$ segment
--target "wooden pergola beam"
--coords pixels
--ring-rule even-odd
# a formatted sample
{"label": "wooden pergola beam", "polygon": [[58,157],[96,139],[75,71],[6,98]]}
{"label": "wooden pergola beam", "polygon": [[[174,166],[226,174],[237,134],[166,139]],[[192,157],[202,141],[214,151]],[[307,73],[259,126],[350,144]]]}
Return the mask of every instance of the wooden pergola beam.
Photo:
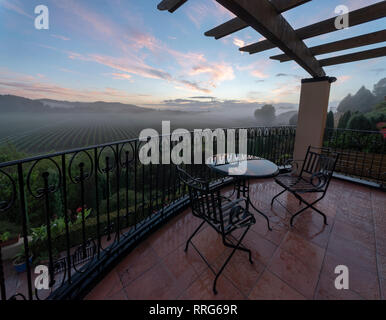
{"label": "wooden pergola beam", "polygon": [[299,39],[294,30],[281,14],[278,13],[271,3],[267,0],[252,1],[244,0],[215,0],[239,17],[262,35],[272,42],[288,55],[294,57],[295,61],[314,77],[320,77],[325,76],[325,72],[320,66],[318,62],[303,41]]}
{"label": "wooden pergola beam", "polygon": [[[375,4],[350,12],[349,13],[349,21],[350,27],[385,17],[386,15],[386,1],[382,1]],[[335,17],[301,28],[296,30],[296,33],[299,38],[303,40],[324,34],[332,32],[337,30],[335,27],[335,21],[336,17]],[[248,52],[251,54],[261,52],[270,49],[275,48],[276,44],[271,41],[267,40],[262,40],[264,41],[257,42],[241,48],[238,50]]]}
{"label": "wooden pergola beam", "polygon": [[319,61],[320,65],[323,66],[330,66],[340,64],[364,60],[381,57],[386,56],[386,47],[380,47],[382,48],[378,48],[359,52],[343,55],[325,59]]}
{"label": "wooden pergola beam", "polygon": [[[359,47],[378,43],[386,41],[386,29],[383,30],[363,35],[342,40],[324,44],[322,45],[311,47],[310,50],[313,55],[318,55],[355,48]],[[273,56],[269,59],[278,60],[284,62],[289,61],[294,59],[284,54],[280,55]]]}
{"label": "wooden pergola beam", "polygon": [[171,13],[172,13],[185,3],[188,0],[164,0],[158,4],[157,8],[162,11],[163,10],[167,10]]}
{"label": "wooden pergola beam", "polygon": [[[216,39],[219,39],[233,33],[248,27],[248,24],[243,21],[240,18],[236,17],[204,33],[206,36],[213,37]],[[284,12],[308,2],[312,0],[271,0],[271,2],[278,12],[279,13]]]}

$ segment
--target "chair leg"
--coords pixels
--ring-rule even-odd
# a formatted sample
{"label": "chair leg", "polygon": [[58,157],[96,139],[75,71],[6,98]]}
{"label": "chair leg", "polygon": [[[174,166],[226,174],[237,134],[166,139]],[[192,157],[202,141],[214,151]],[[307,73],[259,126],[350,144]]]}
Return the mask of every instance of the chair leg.
{"label": "chair leg", "polygon": [[323,197],[318,199],[311,203],[309,203],[299,196],[298,194],[294,193],[293,193],[297,199],[299,199],[300,204],[302,202],[306,204],[306,207],[303,208],[297,212],[291,217],[290,222],[291,227],[293,226],[293,222],[294,218],[300,214],[304,211],[309,208],[311,208],[317,212],[323,217],[325,226],[326,225],[328,225],[326,215],[318,209],[314,207],[314,203],[315,204],[323,198]]}
{"label": "chair leg", "polygon": [[273,205],[273,203],[275,199],[286,191],[288,190],[285,189],[279,193],[272,198],[271,203],[271,208]]}
{"label": "chair leg", "polygon": [[189,243],[190,243],[192,239],[197,233],[200,229],[205,223],[205,221],[202,221],[201,223],[189,238],[186,243],[186,245],[184,251],[185,252],[187,252]]}
{"label": "chair leg", "polygon": [[216,289],[217,280],[234,254],[238,249],[243,251],[248,250],[249,252],[249,259],[251,263],[253,263],[252,261],[251,254],[250,250],[242,248],[240,248],[240,245],[245,236],[248,231],[250,227],[248,227],[242,235],[238,241],[237,245],[235,245],[227,243],[223,240],[224,245],[229,246],[227,247],[232,247],[233,249],[231,253],[228,257],[225,262],[222,266],[219,271],[216,275],[213,286],[213,290],[214,294],[217,294],[218,293]]}

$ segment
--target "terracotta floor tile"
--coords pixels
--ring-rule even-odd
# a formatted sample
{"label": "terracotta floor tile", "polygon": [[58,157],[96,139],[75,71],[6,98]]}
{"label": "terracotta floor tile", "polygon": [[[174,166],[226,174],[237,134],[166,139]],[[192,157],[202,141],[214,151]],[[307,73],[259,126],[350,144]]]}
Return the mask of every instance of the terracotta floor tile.
{"label": "terracotta floor tile", "polygon": [[358,228],[352,226],[352,225],[344,223],[341,221],[336,221],[333,228],[332,233],[333,235],[337,235],[345,239],[350,241],[354,244],[357,243],[364,246],[370,250],[374,250],[375,246],[375,238],[373,232],[367,232]]}
{"label": "terracotta floor tile", "polygon": [[[228,278],[245,296],[248,296],[251,290],[254,286],[261,275],[265,267],[259,261],[255,259],[251,265],[248,258],[248,253],[239,251],[236,251],[220,276],[220,277],[224,276]],[[225,262],[229,255],[228,253],[219,257],[215,265],[215,270],[218,271],[222,266]]]}
{"label": "terracotta floor tile", "polygon": [[143,273],[151,268],[160,261],[158,257],[148,242],[142,243],[124,258],[118,265],[115,269],[119,276],[124,286],[127,286],[130,282],[134,280]]}
{"label": "terracotta floor tile", "polygon": [[213,292],[213,283],[216,276],[209,270],[205,270],[197,280],[185,291],[184,295],[184,299],[189,300],[236,300],[245,299],[245,297],[226,277],[220,276],[217,282],[217,289],[218,293],[216,296]]}
{"label": "terracotta floor tile", "polygon": [[319,281],[315,296],[315,300],[362,300],[362,298],[356,293],[350,290],[344,290],[346,289],[339,290],[335,289],[334,280],[327,276],[322,274]]}
{"label": "terracotta floor tile", "polygon": [[[312,212],[312,213],[306,215],[299,219],[295,225],[291,229],[292,232],[299,235],[305,239],[317,245],[322,248],[326,248],[328,243],[333,223],[332,218],[328,220],[329,225],[325,225],[321,216],[316,213]],[[315,216],[318,216],[318,221],[315,221]]]}
{"label": "terracotta floor tile", "polygon": [[299,292],[307,298],[312,299],[317,284],[320,268],[315,268],[313,264],[305,263],[295,256],[286,251],[279,248],[276,252],[269,265],[268,269],[277,276]]}
{"label": "terracotta floor tile", "polygon": [[253,260],[261,263],[267,265],[272,257],[277,247],[275,244],[268,240],[263,237],[252,230],[250,230],[245,237],[243,242],[246,247],[251,250]]}
{"label": "terracotta floor tile", "polygon": [[108,299],[116,294],[123,289],[123,287],[119,277],[115,270],[113,270],[101,281],[93,289],[86,297],[85,300],[104,300]]}
{"label": "terracotta floor tile", "polygon": [[256,286],[253,289],[249,295],[248,298],[252,300],[305,300],[306,298],[299,293],[273,274],[270,271],[266,270],[258,281]]}
{"label": "terracotta floor tile", "polygon": [[347,263],[352,262],[356,264],[360,267],[372,272],[376,273],[376,259],[375,248],[371,250],[359,244],[354,244],[353,242],[343,238],[333,233],[330,238],[328,247],[327,252],[331,253],[344,258]]}
{"label": "terracotta floor tile", "polygon": [[[218,257],[222,255],[226,251],[230,253],[231,249],[224,246],[221,237],[213,228],[209,227],[204,230],[195,236],[192,240],[192,242],[201,253],[207,260],[210,264],[215,263]],[[194,250],[190,243],[189,250]]]}
{"label": "terracotta floor tile", "polygon": [[195,218],[192,220],[187,216],[185,216],[184,219],[176,219],[174,223],[171,221],[168,223],[149,238],[148,241],[151,245],[154,250],[161,259],[173,251],[182,244],[186,242],[196,226],[198,226],[200,222],[199,219]]}
{"label": "terracotta floor tile", "polygon": [[320,269],[324,258],[325,250],[314,244],[308,241],[292,232],[288,232],[281,245],[280,248],[287,251],[296,257],[304,262],[304,263],[312,265],[315,269]]}
{"label": "terracotta floor tile", "polygon": [[322,271],[322,274],[327,277],[334,281],[339,274],[335,274],[335,270],[336,266],[340,265],[344,265],[348,267],[349,271],[349,289],[354,292],[360,295],[362,298],[371,300],[380,298],[379,280],[378,279],[377,273],[370,272],[367,270],[360,267],[356,262],[348,261],[345,257],[327,253],[325,259]]}
{"label": "terracotta floor tile", "polygon": [[251,228],[251,230],[257,233],[262,236],[276,245],[279,245],[284,237],[288,230],[288,227],[285,225],[280,223],[278,224],[272,224],[272,231],[268,230],[266,220],[262,217],[255,214],[256,220],[256,224],[254,224]]}
{"label": "terracotta floor tile", "polygon": [[386,300],[386,278],[382,278],[380,279],[381,295],[382,293],[381,298],[382,300]]}
{"label": "terracotta floor tile", "polygon": [[381,234],[376,231],[376,236],[375,234],[376,242],[376,249],[377,253],[382,255],[386,256],[386,236],[385,234]]}
{"label": "terracotta floor tile", "polygon": [[176,299],[179,294],[182,290],[178,286],[173,277],[162,263],[159,263],[134,281],[128,286],[124,289],[129,300],[161,300]]}
{"label": "terracotta floor tile", "polygon": [[192,247],[186,252],[184,252],[185,245],[182,245],[163,259],[163,262],[165,266],[173,276],[177,284],[181,289],[181,290],[185,290],[193,281],[197,279],[199,275],[207,266],[197,252]]}
{"label": "terracotta floor tile", "polygon": [[385,256],[378,254],[377,256],[378,268],[380,276],[381,277],[386,279],[386,256]]}

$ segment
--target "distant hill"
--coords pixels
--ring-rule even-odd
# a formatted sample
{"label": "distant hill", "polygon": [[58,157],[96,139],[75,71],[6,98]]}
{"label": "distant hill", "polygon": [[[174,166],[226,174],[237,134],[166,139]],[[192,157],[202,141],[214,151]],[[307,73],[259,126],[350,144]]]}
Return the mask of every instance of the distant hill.
{"label": "distant hill", "polygon": [[150,112],[155,110],[144,108],[129,104],[116,103],[104,102],[100,101],[96,102],[73,102],[44,99],[34,100],[12,95],[0,95],[0,112],[48,112],[57,113],[98,112],[104,113],[105,112],[112,112],[117,113],[121,112],[140,113]]}
{"label": "distant hill", "polygon": [[49,112],[50,108],[46,106],[41,102],[37,100],[33,100],[21,97],[10,95],[0,95],[0,112]]}
{"label": "distant hill", "polygon": [[46,99],[42,99],[40,100],[36,100],[49,107],[52,109],[64,109],[79,112],[124,112],[139,113],[153,111],[153,110],[136,106],[131,104],[127,104],[111,102],[104,102],[100,101],[94,102],[75,102],[61,101]]}
{"label": "distant hill", "polygon": [[356,111],[362,112],[364,113],[372,111],[376,105],[385,99],[386,93],[386,78],[383,78],[374,85],[373,91],[368,90],[364,85],[354,94],[349,94],[340,102],[338,106],[337,111],[343,113],[347,111],[355,112]]}

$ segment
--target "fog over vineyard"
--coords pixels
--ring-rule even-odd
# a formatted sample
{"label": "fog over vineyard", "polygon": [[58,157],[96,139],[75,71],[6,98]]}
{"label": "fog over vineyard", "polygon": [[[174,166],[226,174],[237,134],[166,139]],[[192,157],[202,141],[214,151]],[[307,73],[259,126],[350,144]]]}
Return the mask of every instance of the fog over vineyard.
{"label": "fog over vineyard", "polygon": [[[14,96],[2,95],[0,99],[0,145],[10,144],[15,146],[17,150],[32,154],[37,154],[93,145],[138,137],[141,130],[145,128],[152,128],[161,133],[161,120],[170,120],[172,129],[181,128],[192,130],[196,128],[203,129],[207,128],[251,126],[257,125],[253,113],[261,104],[241,104],[236,102],[222,103],[191,101],[174,101],[169,103],[167,108],[146,108],[116,103],[97,102],[93,103],[80,103],[46,100],[32,100]],[[287,125],[289,117],[293,114],[295,106],[288,104],[281,104],[278,109],[281,114],[277,118],[276,124]]]}

